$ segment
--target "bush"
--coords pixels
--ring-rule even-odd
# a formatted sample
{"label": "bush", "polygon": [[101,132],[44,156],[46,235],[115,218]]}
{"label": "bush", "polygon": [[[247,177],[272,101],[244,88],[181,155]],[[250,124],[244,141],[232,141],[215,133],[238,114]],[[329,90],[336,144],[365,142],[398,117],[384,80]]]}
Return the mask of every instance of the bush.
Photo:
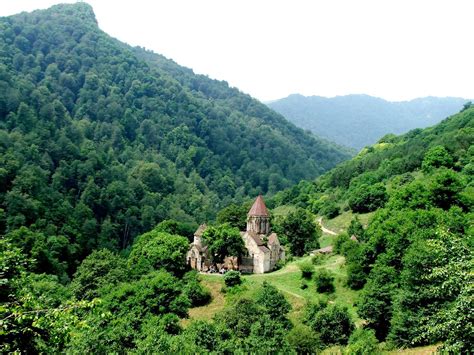
{"label": "bush", "polygon": [[338,254],[344,255],[343,251],[344,249],[344,244],[348,241],[350,240],[347,234],[343,233],[336,237],[334,242],[333,251]]}
{"label": "bush", "polygon": [[351,191],[351,193],[348,201],[349,205],[354,212],[365,213],[373,211],[383,206],[388,199],[388,196],[385,187],[382,183],[378,183],[371,185],[363,184]]}
{"label": "bush", "polygon": [[318,253],[319,254],[314,255],[311,259],[312,264],[315,265],[319,265],[323,264],[326,259],[327,259],[327,255]]}
{"label": "bush", "polygon": [[289,331],[286,337],[288,342],[295,351],[299,354],[310,354],[317,353],[317,350],[321,349],[322,347],[321,341],[317,333],[316,333],[311,329],[307,326],[302,324],[297,324]]}
{"label": "bush", "polygon": [[425,173],[430,171],[436,168],[443,167],[451,168],[453,165],[453,158],[444,146],[437,145],[430,148],[425,154],[422,164],[422,169]]}
{"label": "bush", "polygon": [[313,275],[314,271],[314,265],[311,263],[307,261],[303,262],[298,265],[302,273],[302,277],[306,279],[311,279]]}
{"label": "bush", "polygon": [[346,345],[351,334],[354,328],[354,324],[349,314],[347,307],[334,304],[329,304],[322,302],[309,305],[306,311],[305,318],[305,323],[314,331],[319,335],[322,343],[327,346],[335,344]]}
{"label": "bush", "polygon": [[240,272],[232,270],[225,273],[224,278],[225,285],[228,287],[232,287],[238,285],[240,285],[242,282],[240,274]]}
{"label": "bush", "polygon": [[378,342],[375,335],[374,331],[370,329],[363,329],[359,328],[353,332],[349,339],[349,344],[345,350],[345,354],[356,355],[376,354],[379,353],[378,348]]}
{"label": "bush", "polygon": [[334,276],[328,271],[324,269],[321,269],[315,276],[316,288],[317,292],[322,293],[330,293],[334,292],[335,289],[334,284]]}
{"label": "bush", "polygon": [[308,286],[307,282],[303,280],[301,283],[300,288],[300,289],[304,290],[308,288]]}
{"label": "bush", "polygon": [[330,219],[337,217],[339,214],[339,208],[334,201],[327,201],[325,205],[319,210],[319,213]]}
{"label": "bush", "polygon": [[205,305],[211,300],[211,295],[209,290],[202,286],[199,280],[198,275],[196,271],[191,271],[184,275],[184,279],[185,285],[183,291],[186,296],[187,296],[191,303],[193,307]]}

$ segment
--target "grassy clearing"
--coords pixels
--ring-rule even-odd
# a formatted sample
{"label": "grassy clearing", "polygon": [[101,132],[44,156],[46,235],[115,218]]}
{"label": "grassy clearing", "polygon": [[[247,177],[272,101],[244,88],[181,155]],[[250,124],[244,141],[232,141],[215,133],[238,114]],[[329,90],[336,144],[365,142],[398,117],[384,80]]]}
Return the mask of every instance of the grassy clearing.
{"label": "grassy clearing", "polygon": [[[420,347],[413,348],[407,349],[400,349],[389,351],[384,350],[380,350],[380,354],[387,355],[432,355],[437,354],[436,349],[441,345],[439,344],[435,345]],[[340,346],[335,346],[324,349],[321,353],[323,355],[340,355],[344,354],[343,350],[344,348]],[[384,343],[382,343],[379,348],[382,349],[384,348]]]}
{"label": "grassy clearing", "polygon": [[434,345],[427,346],[421,347],[419,347],[407,349],[401,349],[385,352],[383,352],[383,354],[392,355],[400,354],[401,355],[430,355],[437,354],[436,348],[437,349],[442,344],[438,344]]}
{"label": "grassy clearing", "polygon": [[286,217],[290,212],[294,212],[296,209],[296,207],[294,206],[287,205],[283,205],[277,207],[272,210],[272,213],[274,217]]}
{"label": "grassy clearing", "polygon": [[189,318],[181,320],[181,325],[185,327],[189,324],[191,320],[210,320],[218,312],[224,308],[225,304],[225,295],[221,291],[224,284],[223,279],[220,275],[201,275],[201,282],[206,288],[210,290],[212,298],[211,302],[204,306],[196,307],[189,309]]}
{"label": "grassy clearing", "polygon": [[[336,289],[334,293],[328,295],[316,293],[316,286],[313,280],[304,280],[301,275],[301,272],[298,266],[299,263],[310,261],[310,257],[305,257],[289,263],[283,268],[275,272],[264,274],[255,274],[243,276],[244,284],[237,297],[253,297],[263,282],[266,281],[278,288],[285,296],[292,306],[292,310],[290,314],[290,318],[295,321],[301,317],[303,309],[307,302],[314,302],[320,299],[327,299],[332,302],[336,302],[347,306],[355,320],[358,320],[356,312],[353,304],[358,292],[349,289],[345,285],[346,278],[345,263],[344,257],[337,255],[326,257],[321,265],[315,265],[315,272],[323,268],[330,270],[335,275],[335,285]],[[219,275],[202,275],[202,281],[205,286],[210,289],[213,297],[211,303],[205,306],[190,309],[190,319],[208,320],[225,307],[226,303],[234,299],[233,295],[224,295],[221,291],[223,284],[223,278]],[[300,288],[304,281],[309,286],[305,289]],[[187,320],[183,322],[184,327],[190,320]]]}
{"label": "grassy clearing", "polygon": [[349,226],[352,219],[357,216],[364,227],[367,227],[369,221],[373,214],[373,212],[364,214],[355,214],[351,211],[347,211],[332,219],[328,220],[323,217],[323,225],[327,228],[339,234],[347,230]]}

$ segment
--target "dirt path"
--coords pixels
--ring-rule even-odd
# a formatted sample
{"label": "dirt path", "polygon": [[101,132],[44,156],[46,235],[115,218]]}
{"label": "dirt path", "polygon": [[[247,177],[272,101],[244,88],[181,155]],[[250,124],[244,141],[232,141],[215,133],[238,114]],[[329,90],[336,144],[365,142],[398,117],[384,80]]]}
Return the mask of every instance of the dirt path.
{"label": "dirt path", "polygon": [[322,223],[322,218],[324,217],[319,217],[317,220],[324,234],[325,233],[331,235],[337,235],[339,234],[335,232],[324,227]]}

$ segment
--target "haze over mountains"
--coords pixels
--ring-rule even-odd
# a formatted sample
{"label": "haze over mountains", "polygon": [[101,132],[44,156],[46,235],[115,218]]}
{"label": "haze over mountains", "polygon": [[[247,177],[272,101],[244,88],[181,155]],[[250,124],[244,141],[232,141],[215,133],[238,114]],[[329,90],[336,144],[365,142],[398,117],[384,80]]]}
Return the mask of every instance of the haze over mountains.
{"label": "haze over mountains", "polygon": [[460,111],[468,99],[449,97],[445,98],[431,97],[419,98],[409,101],[392,102],[366,95],[356,95],[338,96],[331,98],[316,96],[306,97],[298,94],[294,94],[282,99],[267,103],[267,105],[284,116],[298,126],[309,130],[318,135],[339,144],[359,150],[363,147],[377,142],[380,138],[389,133],[401,134],[415,128],[423,128],[436,124],[448,116]]}

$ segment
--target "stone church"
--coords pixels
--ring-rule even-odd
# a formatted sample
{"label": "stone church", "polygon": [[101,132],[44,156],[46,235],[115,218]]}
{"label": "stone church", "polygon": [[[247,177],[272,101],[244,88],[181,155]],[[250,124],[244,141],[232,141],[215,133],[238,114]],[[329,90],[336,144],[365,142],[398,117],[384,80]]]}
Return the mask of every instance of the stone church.
{"label": "stone church", "polygon": [[[247,253],[238,260],[232,257],[227,257],[223,265],[217,265],[218,268],[224,267],[228,269],[235,269],[245,273],[264,273],[273,270],[278,261],[284,259],[285,255],[284,249],[280,244],[277,234],[271,232],[270,221],[270,216],[263,199],[261,195],[258,196],[247,215],[247,224],[246,231],[239,232],[245,244]],[[209,271],[212,266],[207,248],[201,237],[206,229],[206,225],[202,224],[196,231],[194,235],[194,240],[191,244],[187,256],[188,263],[191,267],[200,271]]]}

